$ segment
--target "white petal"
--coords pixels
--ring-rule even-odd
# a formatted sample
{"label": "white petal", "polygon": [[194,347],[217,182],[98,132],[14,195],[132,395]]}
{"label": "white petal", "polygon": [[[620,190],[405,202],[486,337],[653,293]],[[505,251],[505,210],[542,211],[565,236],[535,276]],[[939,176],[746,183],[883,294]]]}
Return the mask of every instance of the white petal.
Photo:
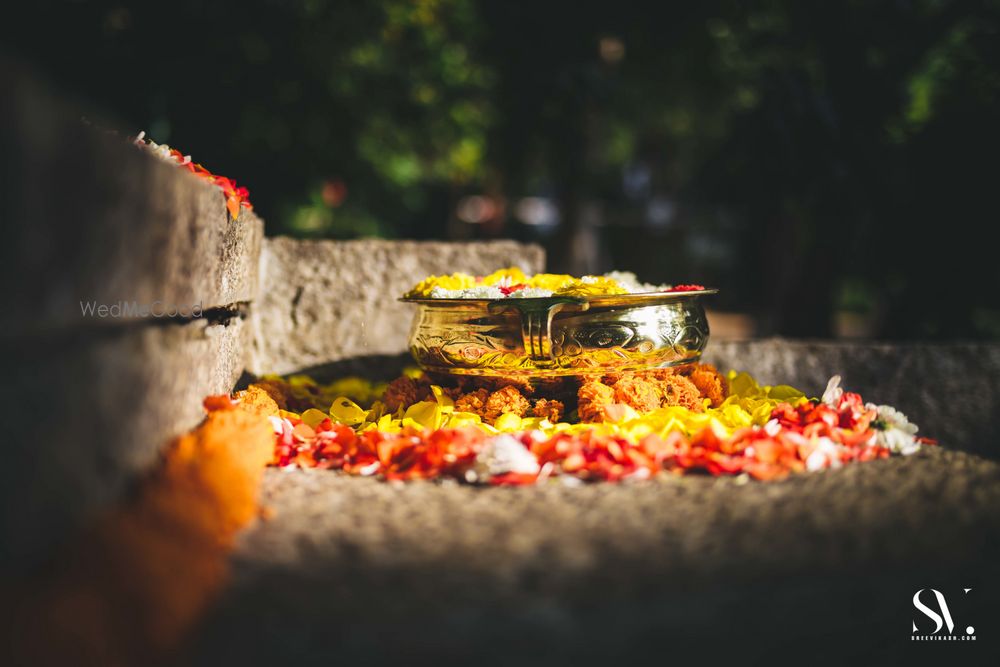
{"label": "white petal", "polygon": [[491,476],[509,473],[526,474],[535,474],[539,472],[540,466],[535,456],[516,438],[508,434],[501,434],[486,441],[482,449],[477,456],[475,466],[477,474],[484,476]]}
{"label": "white petal", "polygon": [[840,386],[841,376],[837,375],[833,375],[830,379],[822,397],[822,402],[835,408],[843,394],[843,390]]}

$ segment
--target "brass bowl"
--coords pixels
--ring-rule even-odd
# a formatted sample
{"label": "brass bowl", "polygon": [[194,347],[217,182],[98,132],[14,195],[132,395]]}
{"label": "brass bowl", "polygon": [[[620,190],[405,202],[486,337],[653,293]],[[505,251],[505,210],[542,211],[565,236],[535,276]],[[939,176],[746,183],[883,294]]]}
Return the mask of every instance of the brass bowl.
{"label": "brass bowl", "polygon": [[405,298],[400,300],[418,305],[409,337],[409,348],[418,365],[427,372],[456,375],[545,377],[597,375],[613,371],[629,371],[690,363],[699,359],[709,337],[709,328],[700,297],[718,292],[711,290],[648,293],[609,296],[484,299],[451,299]]}

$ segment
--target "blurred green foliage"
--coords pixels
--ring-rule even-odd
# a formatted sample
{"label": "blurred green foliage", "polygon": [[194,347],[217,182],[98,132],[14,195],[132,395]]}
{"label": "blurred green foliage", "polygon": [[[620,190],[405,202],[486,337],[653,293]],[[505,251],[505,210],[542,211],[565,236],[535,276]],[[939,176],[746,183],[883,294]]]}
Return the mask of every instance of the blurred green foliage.
{"label": "blurred green foliage", "polygon": [[[650,280],[699,281],[723,287],[718,305],[757,314],[761,333],[829,336],[838,310],[863,314],[877,336],[896,338],[1000,338],[995,250],[980,238],[997,216],[994,158],[1000,148],[1000,0],[815,3],[769,0],[690,3],[448,0],[201,2],[178,0],[172,3],[68,2],[25,5],[25,18],[0,27],[4,46],[34,63],[64,87],[118,114],[124,126],[143,130],[246,186],[272,234],[341,238],[370,235],[433,238],[509,236],[546,243],[553,269],[629,269]],[[558,204],[563,224],[552,232],[520,223],[512,213],[517,198],[544,195]],[[456,203],[465,195],[485,193],[499,203],[497,220],[477,227],[456,221]]]}

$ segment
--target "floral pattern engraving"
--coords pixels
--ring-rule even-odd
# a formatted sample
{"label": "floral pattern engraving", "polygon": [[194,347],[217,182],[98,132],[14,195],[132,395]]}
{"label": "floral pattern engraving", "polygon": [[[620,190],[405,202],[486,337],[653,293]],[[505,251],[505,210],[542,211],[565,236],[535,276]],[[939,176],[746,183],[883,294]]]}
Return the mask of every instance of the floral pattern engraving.
{"label": "floral pattern engraving", "polygon": [[522,339],[521,321],[516,311],[486,316],[469,308],[457,309],[419,305],[410,338],[411,353],[420,365],[428,370],[450,373],[482,375],[516,372],[529,372],[536,375],[565,375],[678,364],[697,360],[707,343],[709,332],[703,309],[694,299],[670,304],[555,314],[546,333],[550,346],[548,356],[532,355]]}

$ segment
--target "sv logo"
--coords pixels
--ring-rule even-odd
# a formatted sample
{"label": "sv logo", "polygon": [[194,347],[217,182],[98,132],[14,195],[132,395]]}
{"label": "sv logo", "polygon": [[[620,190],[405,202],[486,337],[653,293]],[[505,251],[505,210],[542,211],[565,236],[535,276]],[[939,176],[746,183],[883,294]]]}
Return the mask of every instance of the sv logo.
{"label": "sv logo", "polygon": [[[915,608],[936,624],[932,634],[936,634],[946,626],[949,634],[953,634],[955,625],[952,615],[944,595],[936,589],[920,589],[913,595],[913,604]],[[936,604],[937,610],[927,605],[921,598],[926,591],[933,595],[933,600]],[[913,633],[919,632],[916,622],[912,622]],[[971,626],[966,630],[969,635],[973,634],[974,630]],[[967,594],[971,589],[967,588],[963,591]]]}

